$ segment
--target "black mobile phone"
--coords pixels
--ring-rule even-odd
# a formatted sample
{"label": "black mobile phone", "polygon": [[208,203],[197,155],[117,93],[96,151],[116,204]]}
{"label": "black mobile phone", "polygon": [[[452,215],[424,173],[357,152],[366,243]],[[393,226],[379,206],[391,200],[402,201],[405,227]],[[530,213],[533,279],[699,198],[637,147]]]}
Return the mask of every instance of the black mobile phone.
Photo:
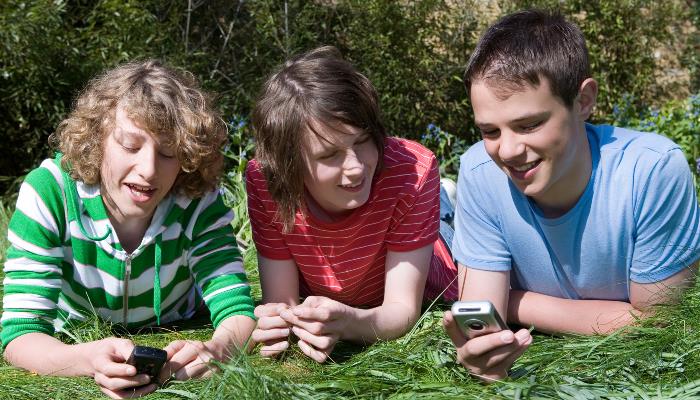
{"label": "black mobile phone", "polygon": [[152,378],[158,376],[162,367],[167,359],[167,352],[161,349],[145,346],[135,346],[127,362],[129,364],[135,366],[138,374],[147,374]]}
{"label": "black mobile phone", "polygon": [[502,319],[496,309],[490,301],[457,301],[452,305],[451,310],[455,320],[462,331],[466,336],[470,338],[507,329],[509,328]]}

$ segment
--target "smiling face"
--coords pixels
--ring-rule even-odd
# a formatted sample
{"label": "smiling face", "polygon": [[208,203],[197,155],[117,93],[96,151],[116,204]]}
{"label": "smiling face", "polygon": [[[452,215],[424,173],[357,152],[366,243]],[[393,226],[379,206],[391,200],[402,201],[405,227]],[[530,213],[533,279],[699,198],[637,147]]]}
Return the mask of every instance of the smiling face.
{"label": "smiling face", "polygon": [[306,137],[306,142],[304,184],[313,201],[307,201],[309,208],[314,215],[322,219],[331,220],[345,216],[355,209],[366,203],[369,198],[374,174],[377,167],[379,152],[370,134],[352,126],[340,124],[333,128],[313,122],[313,129],[319,134],[309,131]]}
{"label": "smiling face", "polygon": [[541,84],[537,87],[526,85],[521,90],[507,93],[492,88],[487,81],[477,80],[472,83],[470,94],[476,123],[482,134],[486,150],[495,163],[504,171],[520,191],[534,200],[547,216],[561,215],[573,206],[585,189],[591,174],[591,160],[584,122],[589,115],[595,102],[596,85],[592,78],[583,83],[581,93],[571,108],[566,107],[563,102],[552,94],[547,79],[541,79]]}
{"label": "smiling face", "polygon": [[129,118],[123,108],[117,107],[114,128],[104,139],[104,152],[100,173],[100,188],[104,203],[113,223],[122,224],[148,223],[161,200],[169,193],[181,169],[173,147],[162,144],[151,134],[141,128]]}

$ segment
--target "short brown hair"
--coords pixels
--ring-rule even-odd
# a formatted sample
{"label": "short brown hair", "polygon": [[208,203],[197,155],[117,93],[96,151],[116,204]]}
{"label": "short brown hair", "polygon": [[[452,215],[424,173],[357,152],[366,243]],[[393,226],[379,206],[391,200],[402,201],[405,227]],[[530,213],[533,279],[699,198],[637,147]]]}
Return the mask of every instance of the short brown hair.
{"label": "short brown hair", "polygon": [[379,160],[381,160],[386,132],[381,119],[377,93],[370,81],[349,62],[343,59],[339,51],[330,45],[308,51],[289,60],[270,76],[264,85],[252,114],[252,120],[256,144],[256,156],[266,178],[269,192],[278,205],[278,219],[282,221],[286,231],[290,230],[297,210],[301,209],[304,190],[304,180],[303,146],[307,132],[319,133],[312,127],[312,121],[332,128],[339,123],[352,126],[368,133],[379,151]]}
{"label": "short brown hair", "polygon": [[547,79],[553,95],[560,98],[565,105],[570,108],[578,94],[581,83],[591,75],[587,48],[583,34],[576,25],[566,20],[561,14],[535,9],[516,12],[502,17],[483,34],[469,60],[464,79],[468,93],[473,81],[480,80],[496,83],[506,95],[518,90],[527,84],[537,87],[542,77]]}
{"label": "short brown hair", "polygon": [[103,157],[104,138],[114,127],[117,107],[123,107],[128,117],[142,125],[143,129],[174,146],[181,170],[171,190],[193,197],[198,197],[217,186],[223,171],[223,155],[220,151],[227,140],[226,124],[212,107],[210,95],[201,90],[197,81],[191,73],[167,67],[156,59],[124,64],[106,71],[92,79],[78,97],[69,116],[60,123],[56,131],[50,138],[51,143],[63,153],[62,166],[76,179],[88,184],[100,183],[100,170]]}

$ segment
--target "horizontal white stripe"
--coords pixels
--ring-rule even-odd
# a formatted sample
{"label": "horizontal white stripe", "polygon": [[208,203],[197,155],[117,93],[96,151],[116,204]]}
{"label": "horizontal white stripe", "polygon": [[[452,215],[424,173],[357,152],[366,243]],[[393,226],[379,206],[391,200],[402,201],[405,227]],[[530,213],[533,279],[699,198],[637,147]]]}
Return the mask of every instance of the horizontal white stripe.
{"label": "horizontal white stripe", "polygon": [[48,264],[38,263],[37,261],[24,257],[19,258],[14,258],[6,260],[4,267],[4,271],[6,274],[12,272],[24,272],[47,273],[56,273],[61,274],[62,271],[60,267],[52,264]]}
{"label": "horizontal white stripe", "polygon": [[243,283],[238,283],[240,284],[231,285],[214,291],[203,298],[205,302],[207,302],[212,298],[223,292],[229,291],[235,289],[242,287],[246,287],[250,285]]}
{"label": "horizontal white stripe", "polygon": [[41,317],[37,315],[30,312],[25,312],[3,311],[0,321],[4,322],[11,319],[32,319],[43,320],[48,322],[52,322],[49,319]]}
{"label": "horizontal white stripe", "polygon": [[26,241],[21,238],[15,234],[12,230],[8,230],[8,241],[14,246],[19,249],[21,249],[37,255],[58,258],[62,258],[63,254],[63,251],[61,247],[56,247],[48,249],[45,249],[34,244]]}
{"label": "horizontal white stripe", "polygon": [[13,279],[6,277],[3,281],[3,286],[18,285],[24,285],[44,287],[47,288],[60,289],[62,285],[62,279]]}
{"label": "horizontal white stripe", "polygon": [[200,276],[201,274],[197,274],[197,278],[198,284],[201,287],[205,286],[210,280],[222,275],[235,274],[245,273],[243,265],[241,261],[236,261],[224,265],[209,273],[207,277]]}
{"label": "horizontal white stripe", "polygon": [[47,298],[38,295],[21,293],[19,294],[5,294],[3,300],[3,307],[7,309],[22,309],[45,310],[51,310],[56,308],[56,304]]}
{"label": "horizontal white stripe", "polygon": [[47,230],[53,233],[57,236],[59,235],[57,224],[53,216],[35,189],[29,184],[22,184],[18,196],[16,204],[16,208],[37,223]]}
{"label": "horizontal white stripe", "polygon": [[[189,264],[194,265],[199,264],[200,260],[205,259],[211,255],[221,251],[238,250],[235,240],[235,236],[231,235],[231,244],[215,248],[201,255],[196,256],[192,256],[193,253],[210,243],[213,239],[208,240],[200,245],[190,249],[189,254]],[[240,261],[240,256],[236,258]]]}

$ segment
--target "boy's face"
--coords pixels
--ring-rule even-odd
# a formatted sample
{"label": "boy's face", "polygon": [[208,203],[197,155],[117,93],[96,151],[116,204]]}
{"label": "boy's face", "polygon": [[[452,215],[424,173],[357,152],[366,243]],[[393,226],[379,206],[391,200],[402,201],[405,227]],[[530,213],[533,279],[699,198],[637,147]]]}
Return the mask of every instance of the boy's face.
{"label": "boy's face", "polygon": [[486,82],[480,79],[472,83],[470,94],[476,123],[482,134],[486,150],[495,163],[503,170],[520,191],[531,198],[542,208],[546,215],[562,214],[575,204],[587,185],[591,169],[590,153],[584,123],[590,110],[582,112],[578,98],[570,109],[563,102],[552,94],[547,79],[542,79],[538,88],[527,85],[520,90],[510,93],[506,99],[502,90],[495,90]]}
{"label": "boy's face", "polygon": [[107,210],[111,217],[119,223],[140,221],[149,222],[158,204],[170,191],[180,171],[180,164],[176,157],[174,148],[162,145],[154,136],[141,128],[130,119],[122,108],[117,107],[114,129],[105,137],[103,158],[101,166],[101,193]]}
{"label": "boy's face", "polygon": [[[352,210],[365,204],[369,198],[373,178],[378,162],[378,151],[370,134],[351,126],[340,124],[337,131],[319,123],[313,123],[314,128],[322,137],[309,131],[306,136],[306,149],[305,156],[306,170],[304,176],[305,187],[315,202],[321,209],[321,215],[315,216],[327,219],[331,219],[345,216]],[[319,214],[314,211],[314,204],[308,204],[313,214]]]}

